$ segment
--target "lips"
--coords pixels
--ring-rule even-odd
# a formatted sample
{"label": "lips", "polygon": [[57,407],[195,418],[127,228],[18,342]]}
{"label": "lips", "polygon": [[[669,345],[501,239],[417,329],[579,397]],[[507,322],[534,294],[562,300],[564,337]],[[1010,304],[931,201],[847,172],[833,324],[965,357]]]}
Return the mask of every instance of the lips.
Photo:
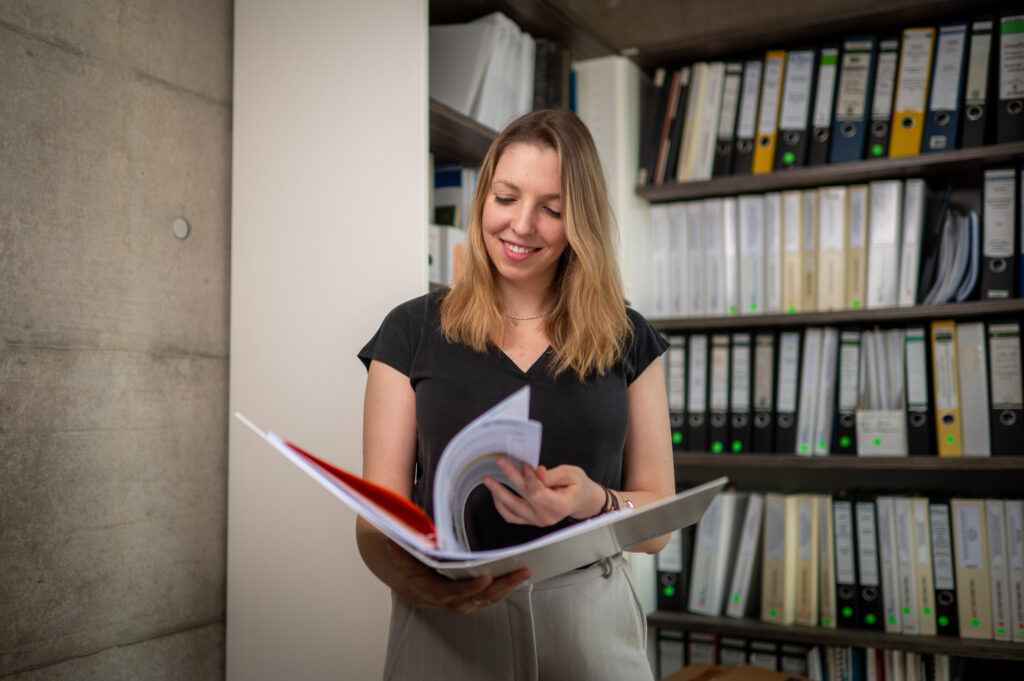
{"label": "lips", "polygon": [[502,245],[505,253],[511,260],[522,260],[541,249],[513,243],[505,240],[501,240]]}

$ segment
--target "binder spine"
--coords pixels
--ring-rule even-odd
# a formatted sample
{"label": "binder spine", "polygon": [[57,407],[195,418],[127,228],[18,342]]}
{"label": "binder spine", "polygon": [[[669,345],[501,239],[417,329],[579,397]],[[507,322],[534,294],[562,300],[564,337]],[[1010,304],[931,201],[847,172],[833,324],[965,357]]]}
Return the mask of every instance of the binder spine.
{"label": "binder spine", "polygon": [[999,38],[999,76],[998,80],[999,100],[996,121],[996,143],[1004,143],[1024,140],[1024,78],[1021,74],[1024,70],[1024,13],[1009,13],[1000,17]]}
{"label": "binder spine", "polygon": [[835,99],[839,54],[839,46],[827,46],[821,48],[816,82],[817,82],[812,119],[807,165],[822,165],[827,163],[832,135],[832,119],[835,106]]}
{"label": "binder spine", "polygon": [[887,156],[891,134],[893,103],[900,41],[898,37],[880,40],[878,55],[876,60],[871,105],[870,123],[867,141],[866,157],[870,159]]}
{"label": "binder spine", "polygon": [[992,67],[997,63],[992,59],[993,25],[992,17],[985,17],[972,22],[966,72],[962,115],[963,119],[960,146],[964,148],[985,145],[991,138],[992,122],[994,118],[994,105],[991,93],[997,76]]}
{"label": "binder spine", "polygon": [[939,27],[931,83],[930,102],[924,128],[922,148],[923,152],[943,151],[955,148],[958,137],[963,84],[966,65],[968,23],[946,24]]}
{"label": "binder spine", "polygon": [[832,137],[829,154],[829,162],[834,163],[864,159],[865,145],[868,137],[869,111],[875,76],[877,41],[873,36],[860,36],[844,41],[835,105]]}

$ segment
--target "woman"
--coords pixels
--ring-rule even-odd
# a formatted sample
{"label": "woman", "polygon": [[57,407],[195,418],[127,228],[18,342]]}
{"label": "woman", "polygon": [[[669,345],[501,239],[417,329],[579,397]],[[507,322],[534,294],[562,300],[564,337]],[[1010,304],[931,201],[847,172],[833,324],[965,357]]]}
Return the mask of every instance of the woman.
{"label": "woman", "polygon": [[[573,113],[547,109],[518,118],[498,136],[484,159],[473,203],[465,268],[452,288],[409,301],[393,310],[360,356],[368,368],[364,422],[364,477],[410,497],[432,514],[433,473],[444,445],[469,421],[525,384],[531,385],[530,417],[542,422],[543,438],[539,467],[499,463],[516,492],[487,477],[467,503],[467,529],[474,549],[514,545],[623,505],[642,506],[672,495],[674,484],[667,403],[660,355],[668,345],[639,314],[627,308],[614,256],[611,212],[599,159],[589,131]],[[652,677],[645,652],[646,622],[621,555],[522,589],[529,572],[454,581],[432,572],[360,519],[356,531],[361,554],[369,569],[394,591],[385,678],[631,679]],[[668,541],[662,536],[632,549],[655,553]]]}

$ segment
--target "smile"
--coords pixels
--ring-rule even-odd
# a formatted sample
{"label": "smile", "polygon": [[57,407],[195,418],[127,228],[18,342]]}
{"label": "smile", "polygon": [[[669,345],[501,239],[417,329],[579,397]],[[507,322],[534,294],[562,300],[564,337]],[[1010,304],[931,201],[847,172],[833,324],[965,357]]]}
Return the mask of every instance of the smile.
{"label": "smile", "polygon": [[540,250],[539,248],[526,247],[514,244],[505,240],[501,240],[506,249],[515,254],[524,255]]}

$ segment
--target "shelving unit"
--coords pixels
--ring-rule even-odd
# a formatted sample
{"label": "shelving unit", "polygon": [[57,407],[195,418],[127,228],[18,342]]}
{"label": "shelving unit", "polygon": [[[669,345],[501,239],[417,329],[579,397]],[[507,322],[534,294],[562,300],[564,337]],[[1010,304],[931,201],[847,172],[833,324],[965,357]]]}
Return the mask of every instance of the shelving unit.
{"label": "shelving unit", "polygon": [[[765,50],[859,33],[886,34],[917,23],[935,25],[955,16],[967,17],[1009,6],[1008,2],[984,0],[846,0],[842,2],[798,0],[764,3],[757,0],[726,0],[710,9],[706,3],[683,3],[655,0],[638,7],[625,3],[609,3],[596,10],[588,0],[526,0],[431,0],[430,23],[464,21],[501,10],[535,36],[553,38],[569,46],[574,60],[624,53],[649,72],[656,67],[760,54]],[[807,457],[785,454],[676,453],[675,464],[679,484],[696,484],[724,474],[740,489],[789,492],[912,493],[967,496],[1019,496],[1024,472],[1024,442],[1019,456],[978,458],[824,456]],[[948,182],[977,194],[984,168],[1024,163],[1024,141],[896,158],[885,158],[691,182],[635,187],[637,195],[653,203],[922,177],[939,189]],[[654,611],[647,620],[656,627],[814,645],[889,648],[929,654],[945,654],[981,660],[1013,679],[1024,664],[1024,645],[946,637],[894,635],[880,632],[773,625],[754,620]],[[1002,316],[1024,319],[1024,298],[901,308],[848,310],[833,312],[650,320],[662,333],[842,325],[882,326],[929,322],[934,319],[988,319]],[[429,103],[431,149],[437,160],[478,164],[496,133],[434,100]]]}

